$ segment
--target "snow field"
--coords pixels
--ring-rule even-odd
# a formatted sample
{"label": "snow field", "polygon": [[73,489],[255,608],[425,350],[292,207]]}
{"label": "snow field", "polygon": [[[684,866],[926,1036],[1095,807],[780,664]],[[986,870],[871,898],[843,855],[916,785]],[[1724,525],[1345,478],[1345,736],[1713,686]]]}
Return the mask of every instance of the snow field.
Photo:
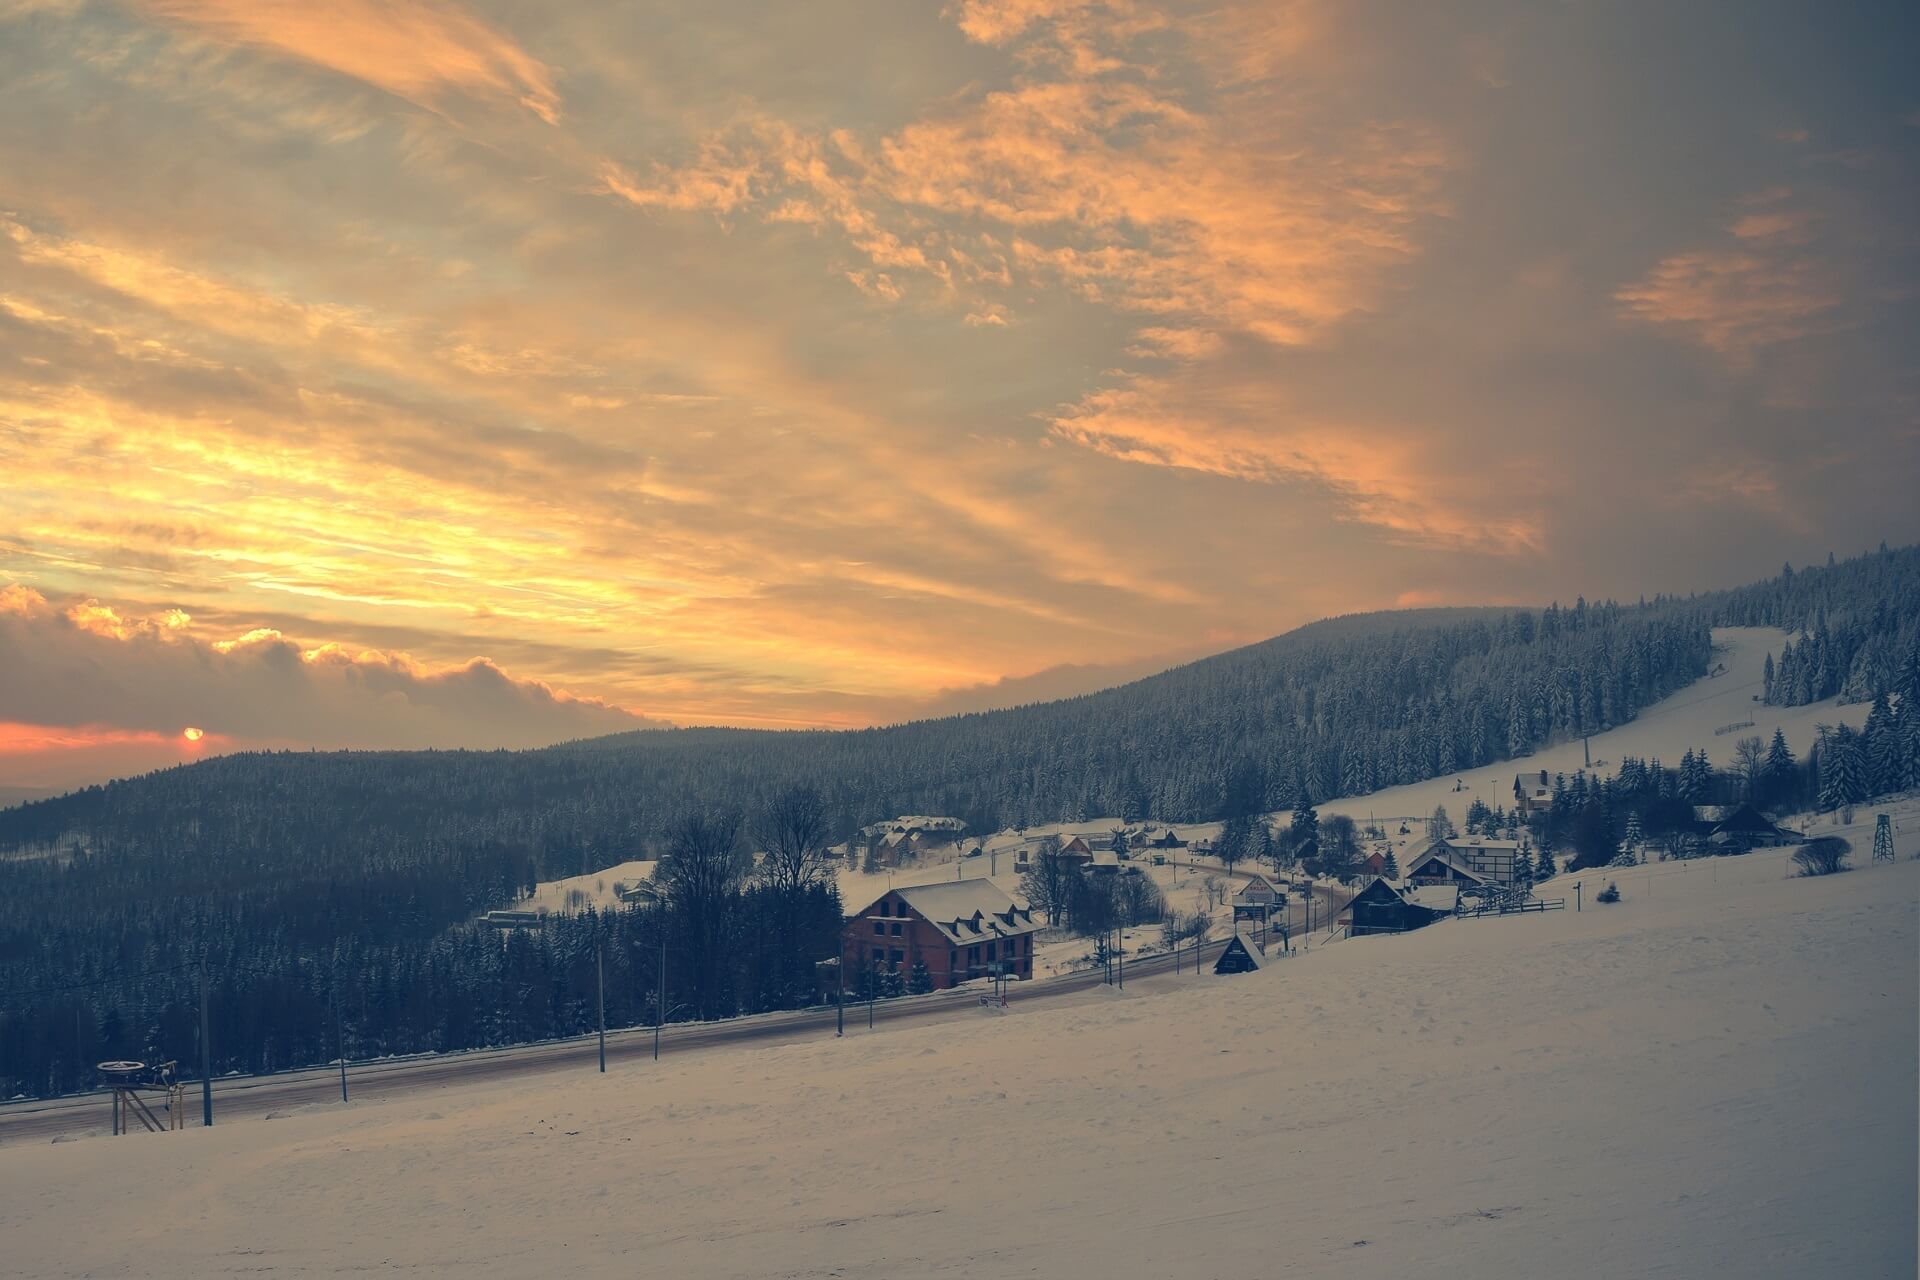
{"label": "snow field", "polygon": [[1856,872],[1820,879],[1788,878],[1788,850],[1650,868],[1651,892],[1621,876],[1622,904],[1539,916],[1446,922],[1408,936],[1347,941],[1239,978],[1198,978],[1175,993],[1109,992],[1080,1004],[1010,1013],[773,1047],[689,1052],[610,1074],[452,1087],[435,1096],[171,1134],[0,1149],[0,1231],[9,1276],[253,1272],[299,1276],[370,1268],[465,1275],[914,1276],[1608,1276],[1743,1277],[1912,1274],[1914,1239],[1917,860],[1871,865],[1856,841]]}

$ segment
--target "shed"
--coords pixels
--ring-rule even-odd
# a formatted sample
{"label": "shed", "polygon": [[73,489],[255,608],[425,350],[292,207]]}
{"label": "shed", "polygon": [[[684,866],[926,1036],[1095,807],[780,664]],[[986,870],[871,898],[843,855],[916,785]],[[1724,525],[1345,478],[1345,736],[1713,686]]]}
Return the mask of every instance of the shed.
{"label": "shed", "polygon": [[1264,967],[1265,956],[1242,936],[1236,933],[1223,950],[1215,965],[1215,974],[1236,974],[1257,971]]}

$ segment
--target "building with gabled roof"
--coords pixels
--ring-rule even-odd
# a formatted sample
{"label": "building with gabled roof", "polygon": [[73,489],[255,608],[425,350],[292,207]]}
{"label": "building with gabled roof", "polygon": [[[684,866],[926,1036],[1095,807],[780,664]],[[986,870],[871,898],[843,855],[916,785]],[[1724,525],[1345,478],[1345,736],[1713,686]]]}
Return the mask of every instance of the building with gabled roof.
{"label": "building with gabled roof", "polygon": [[1453,913],[1458,899],[1458,888],[1450,884],[1411,886],[1402,890],[1383,878],[1376,878],[1356,895],[1346,907],[1352,932],[1358,935],[1405,932],[1425,926]]}
{"label": "building with gabled roof", "polygon": [[1781,829],[1750,803],[1725,806],[1694,806],[1694,830],[1711,844],[1722,847],[1749,848],[1762,845],[1772,845],[1799,839],[1794,833]]}
{"label": "building with gabled roof", "polygon": [[1488,877],[1475,870],[1441,841],[1435,841],[1426,851],[1410,859],[1405,881],[1410,885],[1443,884],[1479,887],[1489,883]]}
{"label": "building with gabled roof", "polygon": [[857,974],[869,971],[908,973],[916,963],[924,965],[938,990],[997,973],[1009,977],[1032,977],[1033,938],[1045,923],[985,877],[896,888],[884,893],[864,910],[849,917],[843,930],[842,957],[850,984]]}
{"label": "building with gabled roof", "polygon": [[1474,835],[1455,835],[1436,842],[1428,847],[1431,852],[1444,848],[1452,862],[1470,870],[1487,882],[1502,885],[1510,884],[1516,879],[1515,870],[1522,846],[1519,842],[1496,839]]}
{"label": "building with gabled roof", "polygon": [[1541,769],[1536,773],[1531,771],[1516,775],[1513,786],[1515,807],[1523,817],[1532,812],[1549,810],[1552,806],[1552,786],[1547,770]]}
{"label": "building with gabled roof", "polygon": [[1257,971],[1265,966],[1266,959],[1262,951],[1242,935],[1235,933],[1216,961],[1214,974],[1234,974]]}

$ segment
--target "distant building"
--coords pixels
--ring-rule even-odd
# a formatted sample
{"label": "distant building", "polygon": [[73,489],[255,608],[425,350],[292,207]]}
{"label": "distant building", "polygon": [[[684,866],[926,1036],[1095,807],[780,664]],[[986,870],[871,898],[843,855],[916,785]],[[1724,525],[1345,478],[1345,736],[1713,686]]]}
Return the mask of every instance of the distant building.
{"label": "distant building", "polygon": [[1455,856],[1443,841],[1435,841],[1425,852],[1410,858],[1406,878],[1410,886],[1433,885],[1453,885],[1459,887],[1481,887],[1489,884],[1489,879]]}
{"label": "distant building", "polygon": [[1080,836],[1075,835],[1070,838],[1063,840],[1058,853],[1063,857],[1089,863],[1093,861],[1093,851],[1087,840]]}
{"label": "distant building", "polygon": [[1695,806],[1693,826],[1696,833],[1716,848],[1742,850],[1797,841],[1802,837],[1780,828],[1749,803],[1730,806]]}
{"label": "distant building", "polygon": [[1233,913],[1236,924],[1243,919],[1265,925],[1276,912],[1284,908],[1287,898],[1262,876],[1253,875],[1232,900]]}
{"label": "distant building", "polygon": [[1538,811],[1549,810],[1552,805],[1552,788],[1548,773],[1544,768],[1536,772],[1517,773],[1514,782],[1513,791],[1516,810],[1523,816]]}
{"label": "distant building", "polygon": [[1453,862],[1472,871],[1488,883],[1502,886],[1511,884],[1516,880],[1515,869],[1521,847],[1518,842],[1464,835],[1444,838],[1429,845],[1429,853],[1445,849]]}
{"label": "distant building", "polygon": [[1147,842],[1148,847],[1156,849],[1168,849],[1184,847],[1186,843],[1172,828],[1168,828],[1160,834]]}
{"label": "distant building", "polygon": [[1369,876],[1384,876],[1386,863],[1386,853],[1376,850],[1358,864],[1360,873]]}
{"label": "distant building", "polygon": [[1044,924],[985,877],[892,889],[845,922],[841,952],[850,986],[856,975],[870,969],[907,974],[916,962],[925,965],[937,990],[996,972],[1023,979],[1031,977],[1033,937]]}
{"label": "distant building", "polygon": [[1217,960],[1214,970],[1215,974],[1236,974],[1256,971],[1264,967],[1265,957],[1254,945],[1237,932],[1230,940]]}
{"label": "distant building", "polygon": [[1458,899],[1458,889],[1452,885],[1433,885],[1399,889],[1384,879],[1376,878],[1353,898],[1348,906],[1352,932],[1357,935],[1405,932],[1422,927],[1453,913]]}

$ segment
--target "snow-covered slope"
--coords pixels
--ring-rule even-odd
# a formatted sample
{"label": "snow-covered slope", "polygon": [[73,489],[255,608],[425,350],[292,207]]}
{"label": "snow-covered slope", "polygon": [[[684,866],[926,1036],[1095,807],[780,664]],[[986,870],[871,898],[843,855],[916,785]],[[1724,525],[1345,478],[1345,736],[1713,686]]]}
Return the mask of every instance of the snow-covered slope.
{"label": "snow-covered slope", "polygon": [[1916,860],[1816,880],[1790,879],[1785,851],[1636,870],[1618,906],[1522,918],[1449,921],[1410,936],[1342,941],[1244,977],[1163,979],[1000,1014],[759,1049],[692,1051],[644,1066],[449,1090],[426,1100],[342,1107],[182,1133],[0,1149],[0,1231],[7,1275],[406,1272],[461,1275],[916,1276],[1568,1276],[1779,1277],[1911,1274],[1915,1251]]}
{"label": "snow-covered slope", "polygon": [[[1754,734],[1768,741],[1777,726],[1797,755],[1803,757],[1816,740],[1817,724],[1861,726],[1869,708],[1863,704],[1841,705],[1834,699],[1788,709],[1759,703],[1766,655],[1779,653],[1790,633],[1767,628],[1723,628],[1714,630],[1714,664],[1721,669],[1641,712],[1635,720],[1582,742],[1563,743],[1517,759],[1435,779],[1321,804],[1321,814],[1347,814],[1360,820],[1423,817],[1444,804],[1457,824],[1475,796],[1490,806],[1512,807],[1514,775],[1525,772],[1572,773],[1582,767],[1589,749],[1594,771],[1610,775],[1623,757],[1658,758],[1669,767],[1677,765],[1684,751],[1704,749],[1717,767],[1729,766],[1736,741]],[[1751,721],[1751,727],[1715,732]]]}

